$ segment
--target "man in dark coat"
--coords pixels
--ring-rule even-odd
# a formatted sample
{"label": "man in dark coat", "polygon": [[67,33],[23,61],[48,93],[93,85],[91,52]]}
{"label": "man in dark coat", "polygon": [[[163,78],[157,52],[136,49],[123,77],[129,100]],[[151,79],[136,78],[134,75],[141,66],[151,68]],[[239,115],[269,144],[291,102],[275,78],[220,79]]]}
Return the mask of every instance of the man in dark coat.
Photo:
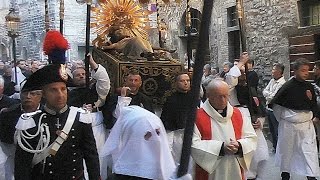
{"label": "man in dark coat", "polygon": [[46,101],[43,112],[36,112],[22,115],[16,126],[18,146],[17,145],[15,160],[15,179],[20,180],[57,179],[61,180],[78,179],[83,179],[83,160],[85,160],[89,177],[90,180],[96,180],[100,178],[99,161],[96,145],[91,126],[90,117],[81,109],[67,106],[67,89],[66,84],[68,76],[64,65],[52,64],[41,69],[32,74],[28,80],[32,83],[38,84],[43,90],[43,97]]}
{"label": "man in dark coat", "polygon": [[[236,85],[237,95],[238,99],[240,104],[243,105],[249,106],[249,90],[250,88],[251,94],[253,97],[257,97],[257,88],[259,80],[258,74],[254,71],[253,67],[254,65],[254,61],[252,60],[248,60],[247,64],[248,70],[248,81],[250,85],[250,86],[248,89],[247,85],[246,76],[244,73],[243,75],[239,77],[239,82],[237,86]],[[255,105],[254,107],[254,111],[257,111]]]}
{"label": "man in dark coat", "polygon": [[188,116],[188,110],[192,103],[191,100],[191,96],[189,92],[190,90],[190,79],[188,74],[183,73],[176,76],[176,90],[172,95],[168,97],[163,107],[162,113],[161,115],[161,119],[165,126],[166,130],[172,131],[185,128],[186,120]]}
{"label": "man in dark coat", "polygon": [[76,69],[72,72],[73,77],[72,82],[74,86],[75,84],[75,88],[69,91],[68,94],[68,105],[78,107],[83,107],[83,105],[87,105],[91,103],[92,107],[100,107],[105,104],[104,103],[109,92],[110,88],[110,80],[108,74],[106,70],[103,66],[97,64],[93,59],[91,55],[92,54],[88,54],[90,60],[89,62],[90,64],[92,77],[95,82],[91,84],[89,88],[86,87],[86,83],[85,79],[86,75],[85,69],[82,67],[80,67]]}
{"label": "man in dark coat", "polygon": [[19,103],[19,101],[11,98],[6,95],[3,93],[5,88],[5,85],[4,80],[2,76],[0,76],[0,111],[5,108],[9,108],[11,105]]}
{"label": "man in dark coat", "polygon": [[276,165],[280,167],[282,180],[289,180],[292,173],[299,173],[300,175],[307,176],[307,180],[316,180],[320,173],[317,147],[315,130],[314,128],[313,121],[319,124],[320,112],[317,106],[316,97],[313,85],[306,80],[310,77],[309,75],[310,61],[304,58],[299,58],[293,63],[292,68],[294,72],[294,76],[287,81],[279,90],[271,101],[272,107],[276,118],[279,122],[278,131],[278,136],[277,149],[275,157],[276,161]]}
{"label": "man in dark coat", "polygon": [[131,70],[125,80],[125,82],[124,86],[120,88],[120,93],[121,95],[117,97],[110,97],[103,110],[103,112],[105,119],[110,119],[110,117],[107,117],[112,115],[114,118],[118,118],[120,111],[121,107],[132,105],[136,105],[141,107],[149,111],[154,113],[154,109],[152,103],[152,102],[149,97],[144,94],[140,91],[140,88],[142,84],[142,79],[138,72],[135,70]]}
{"label": "man in dark coat", "polygon": [[8,95],[6,96],[10,96],[14,94],[15,92],[15,84],[12,80],[11,82],[12,76],[11,78],[12,69],[10,65],[5,65],[4,70],[4,72],[2,76],[3,76],[4,82],[4,90],[3,94]]}
{"label": "man in dark coat", "polygon": [[[177,75],[175,81],[176,87],[176,91],[172,95],[168,97],[163,107],[163,110],[161,115],[161,119],[168,133],[168,137],[169,143],[175,163],[178,164],[180,160],[183,137],[184,130],[188,116],[190,116],[189,108],[192,103],[192,98],[190,92],[189,94],[190,88],[190,78],[188,74],[183,73]],[[199,101],[200,103],[200,96]]]}

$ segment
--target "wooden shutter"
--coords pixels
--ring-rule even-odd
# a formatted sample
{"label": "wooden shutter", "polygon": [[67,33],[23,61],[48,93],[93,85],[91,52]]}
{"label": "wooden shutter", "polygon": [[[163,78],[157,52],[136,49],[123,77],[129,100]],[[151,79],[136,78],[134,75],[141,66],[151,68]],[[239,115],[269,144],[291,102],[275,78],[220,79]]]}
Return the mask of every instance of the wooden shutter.
{"label": "wooden shutter", "polygon": [[310,61],[309,74],[310,72],[309,78],[310,80],[314,79],[314,75],[313,71],[314,63],[315,61],[319,60],[319,48],[318,42],[319,36],[315,34],[310,34],[312,35],[307,35],[290,37],[289,40],[289,49],[290,69],[290,75],[293,75],[292,63],[297,59],[300,58],[305,58],[309,60]]}

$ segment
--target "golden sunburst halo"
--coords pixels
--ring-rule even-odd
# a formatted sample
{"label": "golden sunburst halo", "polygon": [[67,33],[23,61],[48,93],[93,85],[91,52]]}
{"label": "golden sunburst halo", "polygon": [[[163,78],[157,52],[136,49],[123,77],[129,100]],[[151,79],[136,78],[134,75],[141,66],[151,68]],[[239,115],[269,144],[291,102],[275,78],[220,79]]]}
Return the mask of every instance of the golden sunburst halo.
{"label": "golden sunburst halo", "polygon": [[148,33],[146,32],[148,20],[149,11],[143,9],[136,1],[132,0],[100,0],[97,6],[92,8],[92,17],[91,26],[96,32],[100,38],[104,38],[107,34],[108,35],[111,29],[124,28],[130,29],[132,33],[136,36],[140,36],[145,39],[149,38],[148,37]]}

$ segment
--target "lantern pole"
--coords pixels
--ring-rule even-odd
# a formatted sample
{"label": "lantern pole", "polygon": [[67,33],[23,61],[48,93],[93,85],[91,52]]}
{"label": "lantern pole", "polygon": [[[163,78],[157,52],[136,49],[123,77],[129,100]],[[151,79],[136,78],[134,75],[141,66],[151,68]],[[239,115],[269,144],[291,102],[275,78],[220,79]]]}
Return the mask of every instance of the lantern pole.
{"label": "lantern pole", "polygon": [[18,30],[19,30],[20,20],[19,14],[17,13],[15,8],[10,8],[9,11],[8,15],[5,16],[6,24],[8,32],[8,36],[11,37],[12,41],[12,51],[14,64],[15,72],[15,84],[18,85],[17,70],[17,66],[16,68],[17,63],[16,54],[16,37],[20,36],[19,35]]}

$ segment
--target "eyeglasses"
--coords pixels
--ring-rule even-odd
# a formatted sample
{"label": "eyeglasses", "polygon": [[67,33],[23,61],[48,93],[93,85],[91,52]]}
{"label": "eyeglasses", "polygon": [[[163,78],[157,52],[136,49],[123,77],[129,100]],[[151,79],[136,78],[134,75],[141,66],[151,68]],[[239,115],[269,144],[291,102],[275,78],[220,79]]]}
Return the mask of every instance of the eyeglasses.
{"label": "eyeglasses", "polygon": [[22,91],[21,96],[27,97],[28,96],[34,97],[37,96],[41,96],[42,94],[42,90],[35,90],[33,91],[29,91],[23,92]]}

